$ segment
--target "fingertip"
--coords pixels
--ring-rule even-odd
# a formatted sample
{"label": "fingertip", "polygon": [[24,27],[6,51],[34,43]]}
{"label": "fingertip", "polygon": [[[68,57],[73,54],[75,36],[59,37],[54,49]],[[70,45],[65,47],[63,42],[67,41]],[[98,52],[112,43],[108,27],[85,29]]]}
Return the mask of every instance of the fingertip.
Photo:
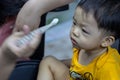
{"label": "fingertip", "polygon": [[29,29],[28,25],[23,25],[23,31],[25,29]]}
{"label": "fingertip", "polygon": [[28,25],[24,25],[23,28],[24,33],[27,34],[30,32],[30,29]]}

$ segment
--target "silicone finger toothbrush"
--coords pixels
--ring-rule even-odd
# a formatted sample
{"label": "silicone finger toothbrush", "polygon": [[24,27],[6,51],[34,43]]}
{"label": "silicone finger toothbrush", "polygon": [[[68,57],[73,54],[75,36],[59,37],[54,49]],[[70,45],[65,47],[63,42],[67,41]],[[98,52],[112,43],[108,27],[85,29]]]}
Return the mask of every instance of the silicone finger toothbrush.
{"label": "silicone finger toothbrush", "polygon": [[46,25],[35,30],[34,30],[27,35],[18,40],[17,39],[16,46],[18,46],[18,47],[26,43],[27,42],[32,40],[34,35],[36,35],[36,33],[43,33],[49,29],[50,28],[57,24],[59,20],[57,19],[59,18],[54,18],[51,22],[50,24]]}

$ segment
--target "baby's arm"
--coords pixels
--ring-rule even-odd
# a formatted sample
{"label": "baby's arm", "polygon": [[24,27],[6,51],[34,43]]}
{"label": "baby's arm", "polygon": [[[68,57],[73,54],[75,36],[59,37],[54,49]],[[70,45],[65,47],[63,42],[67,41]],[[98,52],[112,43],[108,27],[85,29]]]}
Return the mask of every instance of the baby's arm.
{"label": "baby's arm", "polygon": [[15,27],[14,31],[16,31],[21,30],[21,26],[26,25],[30,26],[31,30],[32,30],[38,27],[40,23],[40,17],[45,13],[53,9],[69,3],[73,1],[74,0],[29,0],[23,7],[20,11],[18,15],[16,20],[16,24],[14,24],[18,27]]}

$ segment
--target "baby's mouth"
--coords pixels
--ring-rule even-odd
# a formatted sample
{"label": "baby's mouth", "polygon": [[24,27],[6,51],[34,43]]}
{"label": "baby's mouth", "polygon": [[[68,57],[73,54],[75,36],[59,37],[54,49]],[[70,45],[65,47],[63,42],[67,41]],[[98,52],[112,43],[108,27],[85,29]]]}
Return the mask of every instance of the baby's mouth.
{"label": "baby's mouth", "polygon": [[77,43],[72,37],[71,39],[71,43],[72,41],[73,45],[76,45]]}

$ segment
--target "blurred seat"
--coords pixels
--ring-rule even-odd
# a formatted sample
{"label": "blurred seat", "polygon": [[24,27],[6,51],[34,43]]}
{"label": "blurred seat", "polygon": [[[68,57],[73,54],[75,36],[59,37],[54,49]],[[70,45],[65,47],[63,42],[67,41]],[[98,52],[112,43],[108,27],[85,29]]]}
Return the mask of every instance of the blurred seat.
{"label": "blurred seat", "polygon": [[14,70],[9,79],[10,80],[36,80],[37,76],[38,68],[38,66],[40,62],[39,60],[33,60],[29,61],[19,61],[16,66]]}

